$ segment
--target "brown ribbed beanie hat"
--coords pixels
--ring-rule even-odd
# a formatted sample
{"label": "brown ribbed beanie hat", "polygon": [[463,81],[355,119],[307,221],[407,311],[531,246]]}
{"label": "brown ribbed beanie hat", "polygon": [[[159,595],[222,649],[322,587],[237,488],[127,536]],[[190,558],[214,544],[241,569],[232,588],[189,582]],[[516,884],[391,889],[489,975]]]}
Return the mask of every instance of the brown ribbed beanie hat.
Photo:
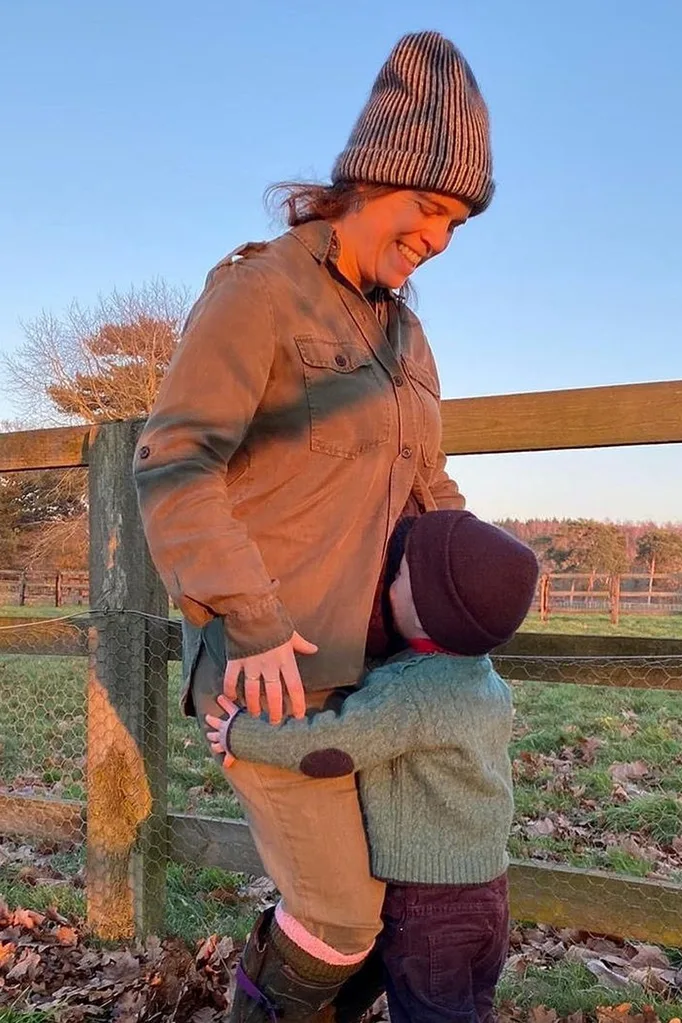
{"label": "brown ribbed beanie hat", "polygon": [[409,570],[414,605],[424,630],[432,640],[444,648],[463,655],[484,654],[510,639],[523,621],[533,600],[538,574],[538,562],[532,550],[503,530],[480,520],[470,512],[445,510],[426,513],[415,521],[407,537],[405,553]]}
{"label": "brown ribbed beanie hat", "polygon": [[434,30],[405,35],[395,46],[376,79],[369,98],[354,127],[346,147],[337,159],[332,172],[332,181],[374,183],[441,193],[461,199],[472,205],[472,216],[484,212],[492,199],[494,188],[487,108],[470,66],[454,44]]}

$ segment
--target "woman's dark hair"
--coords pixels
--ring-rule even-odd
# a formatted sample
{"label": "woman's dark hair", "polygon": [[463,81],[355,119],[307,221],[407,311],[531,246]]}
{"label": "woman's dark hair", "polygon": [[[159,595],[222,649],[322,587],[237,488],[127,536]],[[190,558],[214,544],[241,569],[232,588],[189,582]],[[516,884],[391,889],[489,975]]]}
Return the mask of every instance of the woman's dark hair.
{"label": "woman's dark hair", "polygon": [[[315,220],[335,220],[361,207],[369,200],[397,190],[394,186],[379,184],[362,184],[355,182],[339,182],[335,184],[324,184],[312,182],[280,182],[269,187],[265,193],[265,206],[272,214],[278,213],[291,228]],[[407,280],[398,293],[398,297],[406,304],[416,305],[416,293],[412,284]]]}
{"label": "woman's dark hair", "polygon": [[294,227],[313,220],[335,220],[351,211],[359,209],[369,199],[383,195],[395,190],[392,186],[373,184],[361,184],[354,182],[339,182],[335,184],[324,184],[312,182],[280,182],[269,187],[265,194],[266,207],[272,212],[276,211],[282,215],[289,227]]}

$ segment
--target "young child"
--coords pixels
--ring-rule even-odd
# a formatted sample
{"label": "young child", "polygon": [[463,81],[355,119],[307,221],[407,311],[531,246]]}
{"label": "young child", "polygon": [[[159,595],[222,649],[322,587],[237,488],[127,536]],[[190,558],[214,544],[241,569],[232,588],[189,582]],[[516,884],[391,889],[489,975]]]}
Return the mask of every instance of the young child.
{"label": "young child", "polygon": [[467,1023],[491,1023],[496,984],[506,957],[508,940],[507,841],[514,807],[508,746],[513,721],[510,689],[494,670],[487,652],[510,638],[524,619],[534,595],[538,570],[534,552],[510,535],[464,511],[435,511],[418,518],[406,536],[404,557],[389,593],[396,628],[409,643],[410,651],[368,675],[362,687],[350,695],[339,709],[312,713],[304,720],[288,720],[276,727],[242,712],[226,698],[218,697],[228,718],[206,717],[214,752],[224,752],[226,767],[235,758],[246,758],[302,772],[314,779],[358,772],[374,876],[388,882],[383,914],[385,927],[380,940],[392,1023],[457,1019]]}

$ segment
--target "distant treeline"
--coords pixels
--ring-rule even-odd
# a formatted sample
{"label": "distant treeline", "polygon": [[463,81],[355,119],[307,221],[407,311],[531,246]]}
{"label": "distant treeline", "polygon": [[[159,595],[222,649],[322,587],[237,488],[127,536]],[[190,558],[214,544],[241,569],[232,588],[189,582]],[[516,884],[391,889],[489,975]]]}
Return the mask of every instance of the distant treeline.
{"label": "distant treeline", "polygon": [[662,525],[650,522],[627,522],[619,523],[603,522],[591,519],[513,519],[500,520],[498,524],[532,547],[537,554],[544,572],[553,573],[572,573],[579,572],[617,574],[645,572],[651,575],[682,572],[682,523]]}

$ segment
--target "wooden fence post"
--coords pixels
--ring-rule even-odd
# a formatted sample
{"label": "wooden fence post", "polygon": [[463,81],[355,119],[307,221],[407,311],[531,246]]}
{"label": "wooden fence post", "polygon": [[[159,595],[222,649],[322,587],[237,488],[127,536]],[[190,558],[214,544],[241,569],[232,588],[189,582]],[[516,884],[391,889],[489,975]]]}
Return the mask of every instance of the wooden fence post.
{"label": "wooden fence post", "polygon": [[63,600],[63,581],[62,572],[58,569],[55,579],[55,607],[61,607]]}
{"label": "wooden fence post", "polygon": [[620,597],[621,579],[620,575],[611,575],[610,580],[610,620],[613,625],[618,625],[620,616]]}
{"label": "wooden fence post", "polygon": [[549,599],[551,580],[551,574],[542,574],[540,581],[540,620],[543,622],[547,621],[549,616]]}
{"label": "wooden fence post", "polygon": [[93,622],[89,632],[87,755],[87,912],[89,929],[104,939],[116,939],[161,932],[164,917],[167,846],[166,799],[168,599],[149,556],[140,522],[132,474],[133,451],[141,424],[125,421],[99,427],[89,449],[90,593]]}

